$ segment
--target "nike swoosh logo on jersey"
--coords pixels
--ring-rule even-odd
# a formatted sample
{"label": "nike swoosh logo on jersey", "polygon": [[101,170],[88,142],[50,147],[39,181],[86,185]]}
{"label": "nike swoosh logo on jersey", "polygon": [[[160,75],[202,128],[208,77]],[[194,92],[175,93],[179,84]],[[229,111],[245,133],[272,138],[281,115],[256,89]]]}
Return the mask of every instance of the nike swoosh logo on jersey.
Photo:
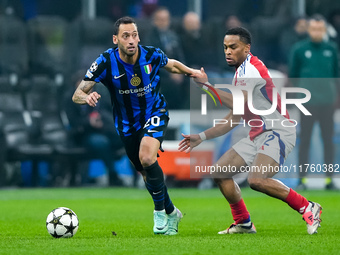
{"label": "nike swoosh logo on jersey", "polygon": [[153,133],[158,132],[160,131],[153,130],[149,130],[146,132]]}
{"label": "nike swoosh logo on jersey", "polygon": [[115,74],[114,79],[118,79],[125,75],[125,73],[122,74],[118,76],[117,77]]}
{"label": "nike swoosh logo on jersey", "polygon": [[153,192],[153,196],[154,195],[161,193],[163,191],[159,191],[157,192]]}

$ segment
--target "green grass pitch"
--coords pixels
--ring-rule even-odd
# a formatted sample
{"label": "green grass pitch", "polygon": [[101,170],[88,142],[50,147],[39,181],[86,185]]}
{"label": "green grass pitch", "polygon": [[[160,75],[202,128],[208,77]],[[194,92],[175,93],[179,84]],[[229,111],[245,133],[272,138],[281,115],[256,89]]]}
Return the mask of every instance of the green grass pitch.
{"label": "green grass pitch", "polygon": [[[340,254],[340,192],[334,191],[306,191],[301,193],[309,199],[318,202],[323,206],[322,225],[317,234],[311,236],[307,234],[305,223],[299,214],[291,209],[285,203],[248,189],[243,189],[243,196],[258,233],[251,235],[217,235],[218,231],[226,228],[232,221],[230,210],[228,205],[218,190],[170,189],[170,195],[175,204],[185,215],[180,225],[178,236],[157,236],[152,233],[153,219],[153,208],[151,199],[146,190],[131,189],[97,188],[81,188],[77,189],[26,189],[0,190],[0,254],[125,254],[328,254]],[[72,239],[54,239],[47,232],[45,225],[46,217],[51,210],[60,206],[66,206],[75,211],[78,216],[80,223],[78,232]]]}

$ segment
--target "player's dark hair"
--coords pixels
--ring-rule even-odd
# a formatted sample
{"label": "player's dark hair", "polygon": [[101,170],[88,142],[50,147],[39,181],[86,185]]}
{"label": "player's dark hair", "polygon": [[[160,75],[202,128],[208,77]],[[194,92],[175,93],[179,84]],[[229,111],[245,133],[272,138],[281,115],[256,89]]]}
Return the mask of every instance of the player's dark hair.
{"label": "player's dark hair", "polygon": [[240,41],[241,41],[246,44],[251,44],[251,36],[250,32],[246,29],[242,27],[234,27],[236,28],[232,28],[226,31],[226,35],[238,35],[240,37]]}
{"label": "player's dark hair", "polygon": [[137,27],[137,25],[134,19],[128,16],[124,16],[124,17],[118,19],[114,24],[114,28],[113,33],[114,35],[118,35],[119,30],[119,26],[122,24],[135,24]]}

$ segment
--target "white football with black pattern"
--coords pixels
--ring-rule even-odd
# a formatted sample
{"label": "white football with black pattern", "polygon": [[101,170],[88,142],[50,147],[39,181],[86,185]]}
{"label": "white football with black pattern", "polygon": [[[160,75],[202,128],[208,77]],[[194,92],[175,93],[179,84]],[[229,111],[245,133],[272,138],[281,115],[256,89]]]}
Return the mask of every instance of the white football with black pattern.
{"label": "white football with black pattern", "polygon": [[46,227],[49,234],[55,238],[68,238],[73,237],[76,233],[78,229],[79,225],[79,221],[77,216],[71,209],[64,207],[60,207],[51,211],[51,213],[47,216],[46,223]]}

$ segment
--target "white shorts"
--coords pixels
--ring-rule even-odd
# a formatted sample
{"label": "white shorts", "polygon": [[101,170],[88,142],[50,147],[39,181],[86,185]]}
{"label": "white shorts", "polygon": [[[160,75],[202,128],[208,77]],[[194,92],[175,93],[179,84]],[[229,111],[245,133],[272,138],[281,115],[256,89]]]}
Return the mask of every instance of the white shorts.
{"label": "white shorts", "polygon": [[295,135],[287,136],[280,135],[280,133],[273,131],[267,131],[257,136],[252,142],[249,136],[241,140],[231,147],[243,158],[247,165],[252,165],[256,155],[260,153],[264,154],[274,159],[278,164],[282,165],[290,152],[291,152],[295,145],[296,137]]}

